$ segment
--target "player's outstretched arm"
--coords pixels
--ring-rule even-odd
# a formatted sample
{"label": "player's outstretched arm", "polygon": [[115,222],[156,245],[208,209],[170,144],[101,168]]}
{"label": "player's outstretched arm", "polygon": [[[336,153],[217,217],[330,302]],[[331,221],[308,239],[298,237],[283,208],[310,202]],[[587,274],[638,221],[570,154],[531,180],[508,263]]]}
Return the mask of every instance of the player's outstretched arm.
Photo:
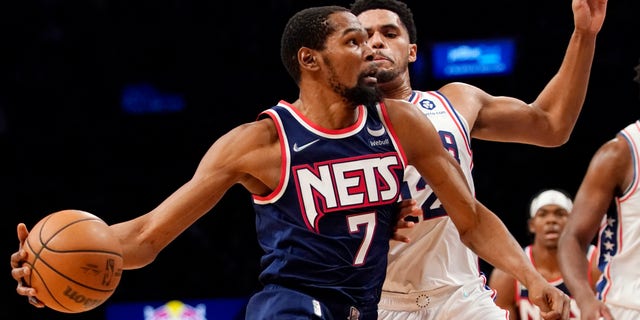
{"label": "player's outstretched arm", "polygon": [[[214,143],[203,157],[192,178],[151,211],[133,219],[110,226],[123,246],[123,269],[140,268],[152,262],[160,251],[197,220],[211,210],[229,188],[238,183],[254,194],[268,194],[279,182],[281,158],[277,133],[272,121],[268,119],[239,126],[223,136]],[[34,299],[35,289],[25,285],[23,280],[31,271],[29,267],[23,264],[27,257],[23,245],[29,234],[27,227],[23,223],[17,225],[17,235],[19,242],[19,249],[10,256],[11,275],[17,282],[16,292],[21,295],[30,297],[29,302],[37,307],[45,307],[42,303]]]}
{"label": "player's outstretched arm", "polygon": [[191,179],[183,185],[151,211],[134,219],[110,226],[123,245],[124,269],[140,268],[152,262],[160,251],[191,225],[214,207],[230,187],[236,184],[241,184],[252,194],[268,194],[278,183],[280,175],[280,153],[278,136],[272,119],[266,119],[240,125],[218,139],[205,154]]}

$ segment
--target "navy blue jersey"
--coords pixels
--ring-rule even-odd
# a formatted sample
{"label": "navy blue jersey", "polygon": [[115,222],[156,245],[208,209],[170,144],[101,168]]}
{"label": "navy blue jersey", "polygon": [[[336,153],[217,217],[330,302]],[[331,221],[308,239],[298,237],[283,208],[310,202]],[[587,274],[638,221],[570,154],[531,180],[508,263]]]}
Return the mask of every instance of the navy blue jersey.
{"label": "navy blue jersey", "polygon": [[385,276],[389,243],[398,214],[397,204],[406,161],[387,119],[385,105],[378,104],[374,107],[358,107],[359,118],[353,126],[339,130],[327,130],[313,124],[288,103],[281,101],[278,105],[263,112],[260,117],[269,116],[275,123],[278,130],[282,152],[282,168],[280,184],[271,194],[264,197],[254,196],[258,240],[265,252],[261,260],[262,271],[259,279],[265,284],[274,284],[300,291],[326,303],[350,304],[360,308],[376,308]]}

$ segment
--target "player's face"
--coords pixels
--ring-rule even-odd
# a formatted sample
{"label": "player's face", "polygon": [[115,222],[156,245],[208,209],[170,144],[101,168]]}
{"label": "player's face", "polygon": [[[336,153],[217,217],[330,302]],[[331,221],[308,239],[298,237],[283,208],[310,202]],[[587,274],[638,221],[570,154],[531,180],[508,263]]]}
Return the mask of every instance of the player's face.
{"label": "player's face", "polygon": [[569,213],[563,208],[553,204],[543,206],[537,211],[535,216],[530,220],[529,225],[530,231],[535,234],[535,242],[542,244],[547,247],[552,248],[557,248],[558,239],[567,221]]}
{"label": "player's face", "polygon": [[326,71],[325,75],[334,91],[342,96],[349,102],[355,105],[372,103],[379,100],[379,95],[376,87],[377,81],[375,77],[377,70],[377,66],[373,59],[372,50],[367,44],[367,33],[354,15],[347,12],[341,12],[330,15],[330,20],[336,30],[327,40],[325,48],[320,55]]}
{"label": "player's face", "polygon": [[408,64],[415,61],[417,45],[410,43],[409,36],[406,28],[396,13],[388,10],[378,9],[363,12],[357,17],[367,31],[369,38],[368,42],[374,51],[374,59],[379,64],[378,82],[382,84],[400,78],[401,75],[408,71]]}

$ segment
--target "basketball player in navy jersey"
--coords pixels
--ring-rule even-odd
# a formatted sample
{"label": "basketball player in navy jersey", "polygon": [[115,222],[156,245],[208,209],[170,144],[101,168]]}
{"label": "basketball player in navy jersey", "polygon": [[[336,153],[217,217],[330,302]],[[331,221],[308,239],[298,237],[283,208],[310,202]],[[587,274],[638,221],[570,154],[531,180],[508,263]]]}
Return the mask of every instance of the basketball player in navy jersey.
{"label": "basketball player in navy jersey", "polygon": [[[158,254],[187,228],[212,209],[231,186],[241,184],[253,195],[258,239],[263,249],[261,280],[265,287],[250,299],[246,312],[246,319],[349,319],[372,320],[377,318],[377,306],[386,269],[389,243],[398,219],[398,201],[405,167],[412,164],[430,183],[442,202],[457,213],[450,218],[456,223],[462,240],[489,261],[512,273],[530,287],[535,299],[550,319],[567,319],[569,297],[544,281],[529,264],[516,241],[495,214],[474,199],[457,163],[441,146],[439,137],[431,124],[413,105],[401,100],[379,100],[376,94],[377,63],[372,50],[367,44],[367,33],[354,15],[342,7],[328,6],[305,9],[294,15],[286,25],[281,42],[281,57],[286,68],[300,89],[298,100],[291,103],[283,101],[263,112],[258,120],[238,126],[218,139],[205,154],[192,178],[150,212],[111,226],[123,247],[125,269],[141,268],[151,263]],[[26,253],[21,247],[11,258],[12,276],[18,281],[17,294],[34,297],[34,289],[25,286],[20,280],[29,274],[30,268],[21,265]],[[22,245],[29,232],[24,224],[18,224],[18,237]],[[42,306],[38,300],[29,299],[33,305]]]}
{"label": "basketball player in navy jersey", "polygon": [[[566,283],[581,311],[582,320],[630,320],[640,319],[640,298],[637,293],[640,286],[640,178],[640,119],[624,127],[613,139],[604,143],[593,156],[574,200],[573,212],[566,225],[559,242],[560,267]],[[587,263],[584,253],[596,235],[598,236],[599,264],[602,276],[596,285],[596,296],[589,289],[589,279],[584,267]],[[640,84],[640,64],[635,67],[636,75],[634,80]],[[615,204],[615,210],[609,210],[611,203]]]}
{"label": "basketball player in navy jersey", "polygon": [[[409,64],[417,60],[417,33],[412,12],[405,3],[395,0],[355,0],[351,7],[369,34],[369,44],[374,50],[375,60],[379,62],[378,86],[386,97],[410,101],[431,121],[441,137],[443,145],[460,164],[469,186],[473,192],[471,139],[524,143],[547,147],[562,145],[569,138],[584,102],[595,48],[596,37],[604,23],[607,0],[573,0],[574,27],[561,67],[556,74],[533,102],[528,103],[512,97],[490,95],[479,88],[460,82],[449,83],[435,91],[419,91],[411,87]],[[380,306],[380,319],[392,320],[409,319],[504,319],[504,312],[494,304],[495,293],[486,287],[486,278],[480,271],[477,256],[459,240],[459,234],[451,218],[454,210],[443,204],[431,188],[413,167],[409,166],[405,174],[406,196],[418,200],[424,212],[414,228],[399,230],[400,234],[412,239],[410,243],[392,241],[387,276],[384,284]],[[436,13],[425,11],[425,18]]]}
{"label": "basketball player in navy jersey", "polygon": [[[553,189],[546,189],[539,193],[532,199],[528,213],[529,217],[528,222],[529,231],[533,236],[533,242],[524,248],[525,253],[538,272],[542,274],[548,282],[561,290],[571,297],[570,293],[564,282],[558,262],[558,239],[570,215],[573,205],[572,200],[564,191]],[[510,311],[509,320],[541,320],[539,308],[530,302],[528,296],[528,289],[511,276],[498,268],[494,268],[489,279],[489,286],[500,293],[496,298],[496,305]],[[590,245],[587,254],[591,269],[589,275],[592,291],[595,283],[601,272],[597,267],[597,252],[594,245]],[[575,302],[572,298],[571,304],[570,319],[580,320],[580,311]]]}

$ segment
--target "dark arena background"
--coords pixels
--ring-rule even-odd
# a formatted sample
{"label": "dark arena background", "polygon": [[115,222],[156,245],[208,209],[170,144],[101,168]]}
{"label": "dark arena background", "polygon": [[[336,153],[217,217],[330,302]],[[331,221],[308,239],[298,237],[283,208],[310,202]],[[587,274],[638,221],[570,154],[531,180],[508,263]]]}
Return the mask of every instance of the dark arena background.
{"label": "dark arena background", "polygon": [[[126,271],[112,298],[94,310],[79,314],[64,314],[30,306],[26,298],[15,294],[16,283],[10,276],[9,255],[17,250],[16,223],[25,222],[30,229],[45,214],[71,208],[93,212],[111,225],[149,211],[190,178],[203,154],[219,136],[241,123],[253,121],[258,113],[282,99],[294,101],[298,91],[279,60],[280,33],[291,14],[307,6],[334,4],[348,6],[351,1],[217,1],[27,0],[2,2],[0,9],[2,57],[0,61],[0,206],[5,267],[0,319],[157,320],[163,309],[196,314],[206,308],[206,314],[188,319],[243,319],[242,304],[260,285],[257,280],[260,250],[255,239],[253,211],[249,194],[240,187],[231,188],[221,203],[166,248],[154,263],[140,270]],[[431,90],[451,81],[463,81],[480,87],[491,94],[513,96],[532,102],[559,67],[573,29],[571,0],[521,1],[407,1],[414,13],[419,35],[419,61],[412,66],[412,79],[417,89]],[[640,56],[640,0],[610,0],[606,20],[598,40],[587,99],[569,143],[554,149],[473,140],[477,197],[500,216],[523,246],[530,240],[526,225],[529,198],[538,190],[549,187],[560,188],[574,195],[595,149],[640,115],[639,87],[632,81]],[[465,75],[443,78],[434,77],[433,48],[440,43],[506,39],[513,47],[512,70],[501,74]],[[483,262],[481,266],[487,273],[492,268]]]}

